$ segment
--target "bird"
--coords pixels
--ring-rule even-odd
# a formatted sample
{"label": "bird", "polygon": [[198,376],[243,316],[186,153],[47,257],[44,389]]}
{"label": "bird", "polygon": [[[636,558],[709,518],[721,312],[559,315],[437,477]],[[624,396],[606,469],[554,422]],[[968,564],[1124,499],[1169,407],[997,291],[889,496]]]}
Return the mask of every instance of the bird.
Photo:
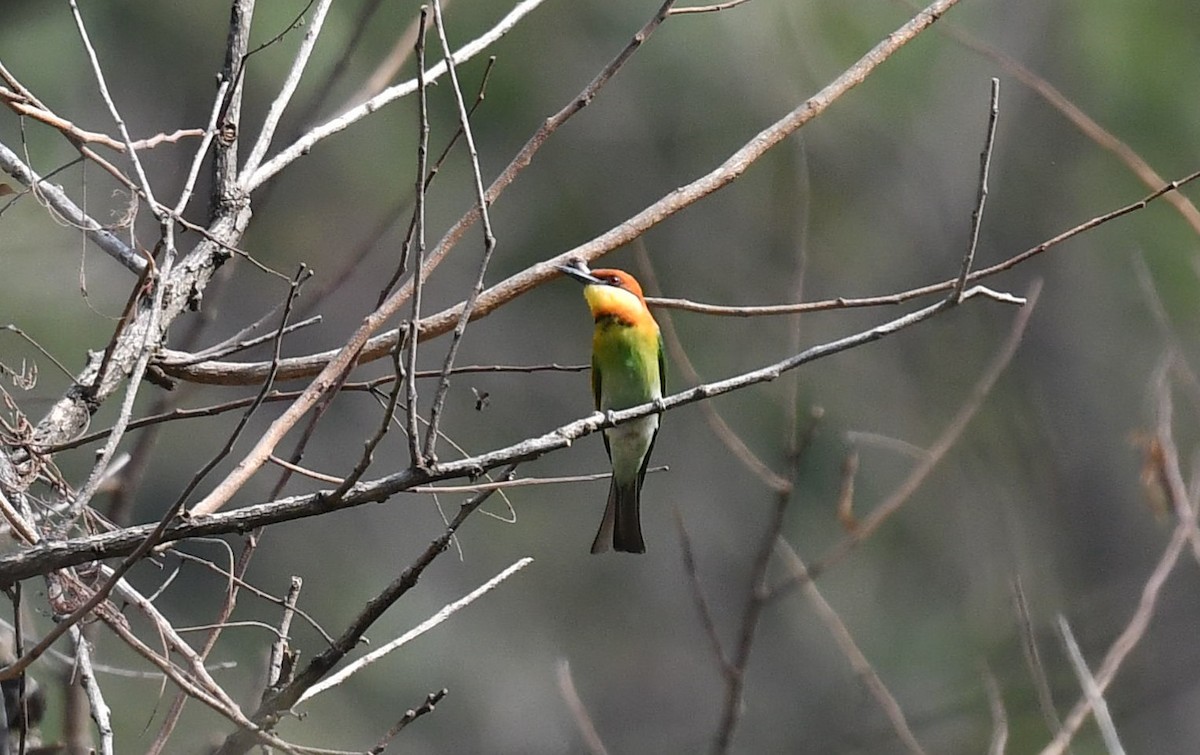
{"label": "bird", "polygon": [[[591,379],[596,409],[606,413],[660,400],[666,392],[665,371],[661,333],[646,304],[640,284],[629,273],[614,269],[591,269],[581,260],[572,260],[570,264],[557,266],[559,271],[584,285],[583,293],[594,321]],[[604,517],[591,547],[592,554],[607,551],[610,545],[616,552],[645,553],[640,520],[640,496],[649,460],[660,427],[660,414],[652,414],[604,430],[602,436],[612,467],[612,476]]]}

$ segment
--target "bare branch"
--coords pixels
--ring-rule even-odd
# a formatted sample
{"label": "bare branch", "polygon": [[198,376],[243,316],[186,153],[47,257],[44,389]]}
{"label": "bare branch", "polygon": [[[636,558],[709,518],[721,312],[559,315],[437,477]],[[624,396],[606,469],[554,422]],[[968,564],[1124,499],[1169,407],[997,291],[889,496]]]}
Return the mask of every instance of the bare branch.
{"label": "bare branch", "polygon": [[[1102,148],[1112,153],[1148,188],[1153,189],[1167,183],[1165,179],[1147,163],[1145,159],[1113,133],[1102,126],[1049,82],[1007,54],[975,37],[961,27],[948,23],[939,26],[938,30],[968,48],[993,61],[1014,78],[1024,84],[1057,110],[1082,133]],[[1188,197],[1177,191],[1171,191],[1163,199],[1175,208],[1196,234],[1200,234],[1200,212]],[[900,0],[900,4],[914,9],[915,4],[906,0]]]}
{"label": "bare branch", "polygon": [[569,662],[565,659],[560,659],[556,665],[556,673],[560,694],[563,698],[579,731],[588,752],[592,755],[607,755],[607,750],[592,720],[577,691],[571,673]]}
{"label": "bare branch", "polygon": [[[423,453],[425,463],[436,463],[436,447],[442,411],[449,388],[449,375],[476,302],[483,288],[488,267],[496,247],[496,239],[493,232],[477,151],[466,104],[459,82],[450,46],[445,29],[440,0],[433,0],[435,26],[446,58],[460,125],[467,147],[471,164],[477,203],[477,210],[483,231],[484,249],[475,284],[465,302],[453,332],[443,365],[443,372],[433,398]],[[424,270],[420,266],[415,277],[418,281]]]}
{"label": "bare branch", "polygon": [[288,73],[277,96],[268,110],[258,136],[243,167],[240,179],[242,183],[258,169],[269,147],[283,112],[290,102],[304,72],[333,0],[319,0],[305,26],[305,34]]}
{"label": "bare branch", "polygon": [[67,195],[59,186],[45,182],[14,152],[0,143],[0,169],[25,186],[33,188],[39,197],[44,197],[49,206],[72,226],[79,229],[104,252],[135,274],[141,274],[146,265],[145,258],[85,213]]}
{"label": "bare branch", "polygon": [[[425,212],[427,157],[430,127],[428,119],[427,84],[424,72],[428,9],[423,5],[420,11],[420,26],[416,41],[419,92],[418,109],[420,137],[418,144],[418,169],[415,187],[415,204],[411,240],[416,249],[416,261],[411,314],[407,330],[407,387],[406,428],[410,462],[411,466],[423,466],[426,462],[426,453],[421,446],[418,422],[419,411],[415,378],[419,337],[419,323],[426,258],[426,223]],[[447,376],[444,369],[439,378],[439,382],[445,381]],[[397,364],[400,343],[397,341]]]}
{"label": "bare branch", "polygon": [[[227,755],[244,752],[257,741],[256,727],[268,728],[274,724],[282,713],[292,707],[308,689],[317,683],[352,650],[357,646],[364,633],[385,611],[414,586],[427,567],[444,551],[462,523],[490,497],[490,490],[478,494],[460,506],[459,511],[440,536],[431,543],[421,555],[363,609],[330,647],[315,657],[289,684],[267,696],[253,716],[255,727],[246,727],[228,736],[216,755]],[[516,470],[517,464],[513,463],[504,471],[505,478]]]}
{"label": "bare branch", "polygon": [[994,77],[991,81],[991,95],[988,122],[984,144],[980,157],[980,168],[976,206],[972,213],[968,249],[963,258],[961,268],[954,295],[960,298],[965,288],[976,253],[982,221],[984,207],[988,193],[988,181],[999,110],[999,79]]}
{"label": "bare branch", "polygon": [[1057,734],[1062,725],[1057,710],[1041,656],[1030,611],[1021,579],[1019,575],[1012,580],[1012,589],[1014,608],[1017,615],[1018,631],[1022,641],[1022,652],[1036,691],[1040,711],[1051,734]]}
{"label": "bare branch", "polygon": [[726,2],[703,6],[691,6],[674,8],[669,11],[669,15],[678,15],[717,12],[733,8],[750,1],[748,0],[729,0]]}
{"label": "bare branch", "polygon": [[1073,669],[1089,702],[1109,755],[1124,755],[1125,751],[1121,744],[1102,692],[1099,688],[1087,664],[1065,617],[1058,615],[1058,626]]}
{"label": "bare branch", "polygon": [[777,545],[795,579],[803,584],[802,590],[818,616],[830,632],[838,646],[863,684],[885,713],[902,744],[909,753],[922,753],[926,752],[913,733],[898,702],[888,689],[866,656],[858,646],[846,625],[809,577],[807,568],[797,552],[782,538],[777,538]]}
{"label": "bare branch", "polygon": [[369,751],[369,755],[382,755],[388,745],[401,731],[418,718],[434,711],[436,705],[448,694],[448,690],[444,688],[428,694],[424,702],[416,708],[407,710],[402,717],[376,745]]}
{"label": "bare branch", "polygon": [[71,626],[71,637],[75,650],[75,660],[80,682],[86,691],[93,719],[95,721],[100,738],[100,752],[104,755],[113,755],[113,732],[111,720],[111,712],[97,681],[92,667],[90,645],[78,626]]}
{"label": "bare branch", "polygon": [[160,211],[151,186],[124,121],[109,91],[98,57],[89,37],[76,0],[67,0],[97,81],[99,92],[107,107],[127,148],[126,153],[138,177],[141,191],[155,214],[159,215]]}
{"label": "bare branch", "polygon": [[[418,90],[417,81],[413,79],[388,88],[365,102],[314,128],[260,166],[251,174],[242,178],[242,189],[250,194],[290,164],[305,154],[318,142],[341,131],[387,104]],[[453,61],[460,65],[477,55],[514,28],[519,21],[542,4],[545,0],[522,0],[488,32],[458,50],[453,56]],[[445,59],[428,70],[426,77],[430,82],[435,81],[447,72],[447,66]]]}
{"label": "bare branch", "polygon": [[348,665],[338,672],[309,687],[297,700],[295,705],[299,705],[311,699],[322,692],[340,684],[354,674],[439,625],[451,616],[497,586],[506,579],[533,562],[533,557],[523,557],[479,587],[460,599],[445,606],[428,619],[404,634]]}

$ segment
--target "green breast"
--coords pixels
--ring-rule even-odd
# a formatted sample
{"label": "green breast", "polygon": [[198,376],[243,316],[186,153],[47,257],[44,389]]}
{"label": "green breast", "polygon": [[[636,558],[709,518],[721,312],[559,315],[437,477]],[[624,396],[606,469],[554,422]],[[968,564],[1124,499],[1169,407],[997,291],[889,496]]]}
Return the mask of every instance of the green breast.
{"label": "green breast", "polygon": [[659,348],[658,335],[608,318],[596,323],[593,346],[593,386],[596,390],[597,407],[601,409],[621,409],[645,403],[661,396],[661,378],[659,370]]}

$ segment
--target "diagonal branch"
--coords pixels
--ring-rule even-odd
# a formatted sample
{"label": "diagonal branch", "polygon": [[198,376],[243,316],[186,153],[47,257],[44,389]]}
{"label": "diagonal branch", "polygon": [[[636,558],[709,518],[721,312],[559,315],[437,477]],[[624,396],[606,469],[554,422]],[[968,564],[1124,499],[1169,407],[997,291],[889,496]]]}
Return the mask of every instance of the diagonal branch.
{"label": "diagonal branch", "polygon": [[44,197],[51,209],[74,227],[79,229],[100,249],[129,270],[140,276],[146,265],[146,259],[87,214],[70,199],[61,187],[42,180],[34,170],[4,144],[0,144],[0,169],[25,186],[33,189],[39,197]]}

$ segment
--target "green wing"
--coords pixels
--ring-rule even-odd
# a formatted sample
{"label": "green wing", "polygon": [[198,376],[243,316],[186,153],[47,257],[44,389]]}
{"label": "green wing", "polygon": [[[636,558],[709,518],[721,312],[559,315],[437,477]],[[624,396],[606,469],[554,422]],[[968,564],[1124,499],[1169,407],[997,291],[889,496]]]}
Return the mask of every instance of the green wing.
{"label": "green wing", "polygon": [[661,332],[658,339],[658,363],[661,395],[665,397],[667,393],[666,371],[665,366],[663,342]]}
{"label": "green wing", "polygon": [[[600,410],[601,394],[601,373],[595,356],[593,354],[591,374],[591,379],[594,397],[594,405],[598,412]],[[607,454],[611,462],[611,452],[607,435],[605,432],[601,432]]]}

